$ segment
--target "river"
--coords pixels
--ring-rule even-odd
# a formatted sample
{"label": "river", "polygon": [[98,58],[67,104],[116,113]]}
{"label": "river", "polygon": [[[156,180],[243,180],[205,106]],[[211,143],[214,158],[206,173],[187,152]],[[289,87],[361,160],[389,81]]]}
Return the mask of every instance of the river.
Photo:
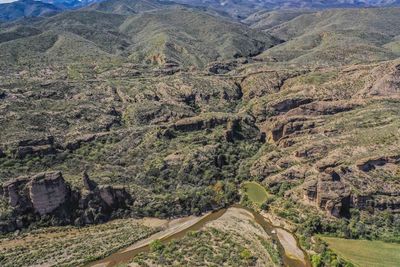
{"label": "river", "polygon": [[[158,239],[164,243],[168,242],[174,239],[179,239],[185,236],[187,232],[200,230],[208,223],[221,217],[228,209],[222,209],[217,211],[208,213],[200,217],[191,216],[174,220],[166,226],[164,230],[154,234],[149,237],[134,244],[126,248],[116,252],[100,260],[87,264],[88,267],[111,267],[116,265],[130,262],[134,257],[140,253],[149,251],[149,244],[154,240]],[[296,237],[289,231],[283,228],[274,226],[271,222],[255,211],[239,205],[233,205],[232,207],[246,210],[252,214],[256,223],[257,223],[270,235],[277,245],[282,256],[283,265],[293,267],[309,267],[311,266],[306,253],[301,248]]]}

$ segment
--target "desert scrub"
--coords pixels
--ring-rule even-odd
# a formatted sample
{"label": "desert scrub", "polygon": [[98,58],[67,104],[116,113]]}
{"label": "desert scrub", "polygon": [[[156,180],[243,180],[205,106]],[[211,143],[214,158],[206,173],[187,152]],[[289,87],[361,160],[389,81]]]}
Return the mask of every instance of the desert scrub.
{"label": "desert scrub", "polygon": [[205,230],[193,232],[189,232],[184,238],[163,244],[159,241],[154,241],[150,247],[150,252],[146,253],[141,253],[132,260],[140,266],[145,266],[153,264],[158,265],[187,266],[252,266],[256,263],[257,257],[248,249],[235,238],[234,234],[214,228],[210,228]]}
{"label": "desert scrub", "polygon": [[16,235],[11,235],[0,237],[0,248],[1,252],[0,263],[1,266],[25,266],[38,265],[61,266],[76,266],[104,257],[117,250],[144,238],[157,231],[157,229],[142,225],[139,221],[132,219],[126,219],[122,220],[116,220],[105,224],[80,228],[72,227],[54,227],[46,228]]}
{"label": "desert scrub", "polygon": [[258,238],[263,246],[268,252],[272,261],[276,264],[278,265],[282,265],[282,257],[279,251],[275,245],[269,241],[263,239],[262,237],[258,236]]}

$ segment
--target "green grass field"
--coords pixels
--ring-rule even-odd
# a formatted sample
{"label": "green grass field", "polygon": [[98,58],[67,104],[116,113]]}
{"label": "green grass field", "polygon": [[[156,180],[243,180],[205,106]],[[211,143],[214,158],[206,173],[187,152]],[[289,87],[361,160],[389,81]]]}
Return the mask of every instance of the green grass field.
{"label": "green grass field", "polygon": [[244,188],[245,192],[251,201],[255,203],[260,204],[264,203],[267,199],[268,197],[268,193],[265,189],[264,187],[263,187],[259,184],[255,182],[245,182],[243,185],[243,190]]}
{"label": "green grass field", "polygon": [[339,238],[327,237],[321,237],[322,240],[326,241],[331,249],[346,260],[352,263],[357,266],[364,267],[395,267],[399,266],[400,262],[400,244],[392,243],[388,243],[380,241],[356,240],[352,240]]}

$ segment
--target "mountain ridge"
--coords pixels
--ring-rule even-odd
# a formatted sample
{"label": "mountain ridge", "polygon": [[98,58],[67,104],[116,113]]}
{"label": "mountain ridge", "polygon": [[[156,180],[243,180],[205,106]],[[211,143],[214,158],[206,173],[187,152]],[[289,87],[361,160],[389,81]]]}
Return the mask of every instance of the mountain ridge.
{"label": "mountain ridge", "polygon": [[[292,231],[291,242],[300,251],[302,266],[309,266],[307,259],[319,266],[352,266],[318,238],[325,235],[333,236],[342,243],[352,239],[377,240],[399,243],[400,236],[400,8],[358,8],[257,10],[257,3],[239,13],[234,12],[243,2],[234,0],[234,5],[215,11],[211,8],[143,1],[112,0],[73,10],[67,10],[48,17],[34,17],[0,23],[0,228],[1,266],[78,265],[100,258],[141,239],[158,230],[143,227],[150,220],[160,226],[160,220],[204,214],[238,204]],[[227,262],[236,266],[279,266],[285,259],[284,251],[276,247],[275,234],[248,220],[247,216],[228,212],[224,219],[205,231],[191,231],[179,242],[151,242],[150,251],[134,256],[134,265],[158,264],[194,262],[198,265],[223,265]],[[58,243],[67,232],[72,234],[62,243]],[[33,245],[14,245],[22,240]],[[240,217],[240,228],[235,227]]]}

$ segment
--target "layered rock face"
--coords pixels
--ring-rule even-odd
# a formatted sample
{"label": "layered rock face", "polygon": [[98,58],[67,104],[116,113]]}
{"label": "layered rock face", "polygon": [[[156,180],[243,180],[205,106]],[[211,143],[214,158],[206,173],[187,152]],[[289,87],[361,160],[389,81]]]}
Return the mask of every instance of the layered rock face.
{"label": "layered rock face", "polygon": [[9,181],[2,186],[1,192],[1,196],[7,200],[11,207],[23,211],[32,209],[42,215],[50,213],[66,202],[67,197],[70,192],[70,188],[65,182],[60,172],[51,172],[47,173],[41,173],[31,177],[22,177]]}
{"label": "layered rock face", "polygon": [[106,186],[102,186],[98,187],[98,191],[101,199],[102,199],[109,207],[114,208],[124,204],[123,203],[131,198],[129,194],[126,192],[124,188],[116,188],[108,185]]}
{"label": "layered rock face", "polygon": [[[325,71],[312,71],[308,73],[300,73],[297,77],[289,76],[283,71],[258,73],[246,78],[242,84],[244,95],[251,98],[251,111],[256,119],[256,125],[267,135],[268,151],[254,162],[250,170],[251,175],[262,178],[267,186],[274,188],[289,184],[291,189],[284,196],[291,196],[294,201],[302,201],[319,209],[334,217],[349,217],[351,207],[371,214],[386,211],[395,215],[399,213],[399,191],[400,157],[398,153],[399,135],[398,107],[399,93],[398,89],[399,73],[399,60],[377,65],[353,66],[337,73]],[[270,94],[256,97],[246,94],[258,86]]]}
{"label": "layered rock face", "polygon": [[38,139],[33,139],[23,140],[18,143],[17,147],[14,152],[15,157],[21,159],[22,159],[29,155],[46,155],[51,154],[55,152],[54,142],[54,138],[51,136],[49,136],[44,138]]}
{"label": "layered rock face", "polygon": [[349,187],[344,184],[341,180],[340,176],[333,170],[327,170],[324,172],[319,174],[318,179],[309,183],[305,185],[304,191],[304,197],[309,201],[316,204],[319,208],[325,211],[329,214],[336,217],[346,217],[349,215],[350,201],[350,191]]}
{"label": "layered rock face", "polygon": [[29,194],[32,204],[34,208],[39,214],[43,215],[51,212],[61,205],[66,202],[66,199],[69,192],[69,189],[64,180],[60,172],[56,172],[54,173],[45,173],[34,176],[31,180],[28,186],[29,188]]}
{"label": "layered rock face", "polygon": [[110,217],[111,213],[119,209],[126,209],[128,204],[132,204],[132,196],[122,187],[114,187],[107,185],[99,186],[91,180],[86,173],[83,177],[83,181],[86,186],[86,190],[79,191],[70,187],[70,186],[64,179],[61,172],[49,172],[45,173],[40,173],[31,177],[19,177],[3,184],[0,188],[0,198],[7,202],[12,209],[13,213],[13,218],[7,223],[0,224],[0,232],[12,231],[18,228],[22,228],[38,220],[44,215],[49,215],[58,219],[58,223],[82,225],[104,222]]}
{"label": "layered rock face", "polygon": [[15,179],[8,182],[4,183],[2,187],[0,187],[0,196],[7,201],[14,208],[18,208],[23,209],[27,208],[31,206],[30,200],[27,196],[26,191],[27,193],[26,186],[29,181],[30,180],[26,177],[20,177]]}

